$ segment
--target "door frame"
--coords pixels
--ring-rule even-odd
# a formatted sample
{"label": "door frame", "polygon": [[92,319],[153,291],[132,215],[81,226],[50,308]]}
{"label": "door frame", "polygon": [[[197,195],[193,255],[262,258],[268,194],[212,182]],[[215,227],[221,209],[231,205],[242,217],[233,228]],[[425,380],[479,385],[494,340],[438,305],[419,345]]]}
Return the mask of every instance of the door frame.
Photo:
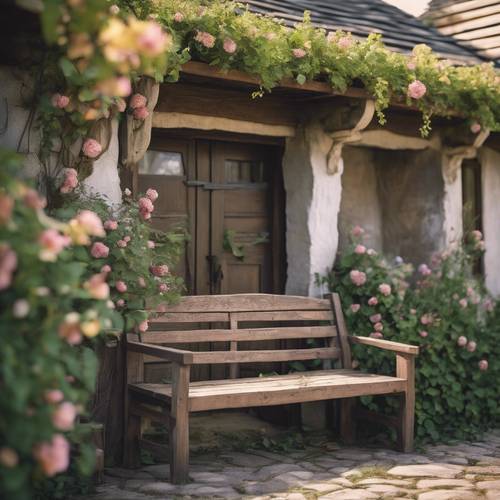
{"label": "door frame", "polygon": [[[200,160],[199,148],[207,147],[212,142],[227,142],[250,143],[273,147],[273,164],[270,194],[270,222],[272,285],[272,293],[284,294],[287,268],[286,249],[286,218],[285,214],[286,200],[283,177],[282,165],[285,143],[285,138],[189,129],[170,129],[152,128],[150,149],[162,150],[161,144],[162,140],[183,142],[186,144],[185,173],[187,182],[197,180],[210,182],[210,165]],[[188,186],[187,197],[189,214],[195,214],[195,217],[188,217],[188,230],[190,237],[186,245],[186,282],[187,292],[192,295],[209,294],[210,290],[205,283],[209,270],[204,256],[209,255],[209,237],[206,242],[200,237],[202,229],[203,221],[210,224],[210,213],[200,214],[199,204],[209,203],[210,192],[195,186]],[[135,165],[131,172],[124,172],[121,177],[122,185],[132,190],[133,195],[138,195],[138,169]]]}

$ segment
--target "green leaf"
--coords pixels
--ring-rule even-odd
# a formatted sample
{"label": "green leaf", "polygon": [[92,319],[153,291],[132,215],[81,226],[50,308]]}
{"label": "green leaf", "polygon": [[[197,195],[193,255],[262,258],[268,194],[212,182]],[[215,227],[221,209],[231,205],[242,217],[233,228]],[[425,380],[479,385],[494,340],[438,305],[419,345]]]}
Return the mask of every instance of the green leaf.
{"label": "green leaf", "polygon": [[298,74],[296,78],[297,83],[301,84],[299,85],[304,85],[306,82],[306,76],[302,74]]}

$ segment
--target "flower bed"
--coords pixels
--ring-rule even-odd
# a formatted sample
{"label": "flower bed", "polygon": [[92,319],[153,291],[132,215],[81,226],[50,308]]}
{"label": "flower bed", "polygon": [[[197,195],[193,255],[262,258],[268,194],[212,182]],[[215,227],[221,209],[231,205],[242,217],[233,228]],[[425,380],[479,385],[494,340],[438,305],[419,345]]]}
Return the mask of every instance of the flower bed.
{"label": "flower bed", "polygon": [[[350,248],[342,255],[333,271],[320,281],[327,284],[331,290],[339,292],[344,305],[349,331],[355,334],[419,345],[421,349],[416,366],[416,435],[420,441],[439,441],[451,438],[467,438],[477,435],[500,421],[500,392],[498,381],[500,376],[499,311],[498,303],[486,292],[482,281],[471,271],[484,249],[481,233],[474,231],[463,244],[434,256],[431,264],[421,264],[415,274],[412,266],[398,257],[391,263],[381,255],[363,245],[363,230],[357,226],[353,231],[353,242]],[[354,345],[353,355],[361,370],[395,374],[394,356],[381,351]],[[395,398],[362,398],[369,408],[392,413],[399,406]]]}

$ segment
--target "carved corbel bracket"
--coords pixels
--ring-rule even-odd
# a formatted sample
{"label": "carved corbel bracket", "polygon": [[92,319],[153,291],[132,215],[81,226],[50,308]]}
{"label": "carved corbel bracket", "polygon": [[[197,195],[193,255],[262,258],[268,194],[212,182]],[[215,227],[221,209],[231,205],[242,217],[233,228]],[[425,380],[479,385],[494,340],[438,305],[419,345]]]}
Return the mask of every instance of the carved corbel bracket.
{"label": "carved corbel bracket", "polygon": [[476,157],[478,149],[482,146],[490,134],[490,130],[484,130],[475,135],[471,144],[466,144],[459,146],[449,147],[445,147],[443,151],[443,163],[442,167],[444,180],[447,184],[451,184],[456,181],[458,172],[460,169],[464,159],[472,159]]}
{"label": "carved corbel bracket", "polygon": [[338,107],[334,112],[323,118],[322,123],[324,131],[332,140],[332,144],[327,156],[327,171],[330,176],[340,172],[340,168],[343,146],[347,144],[355,143],[361,141],[361,131],[367,127],[373,118],[375,110],[375,105],[374,101],[370,99],[365,99],[367,100],[351,102],[343,106]]}
{"label": "carved corbel bracket", "polygon": [[149,112],[148,116],[143,120],[134,119],[133,114],[128,113],[121,129],[121,138],[120,142],[121,158],[122,165],[129,167],[135,166],[144,156],[150,144],[153,118],[153,112],[158,100],[159,94],[159,85],[152,77],[141,77],[134,89],[136,93],[144,95],[147,99],[147,108]]}

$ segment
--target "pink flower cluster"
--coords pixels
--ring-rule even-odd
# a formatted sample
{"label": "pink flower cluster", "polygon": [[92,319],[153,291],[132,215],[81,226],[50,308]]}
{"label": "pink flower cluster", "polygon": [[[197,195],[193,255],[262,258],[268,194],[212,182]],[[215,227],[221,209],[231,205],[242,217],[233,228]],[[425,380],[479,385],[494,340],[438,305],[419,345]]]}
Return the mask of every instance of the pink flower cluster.
{"label": "pink flower cluster", "polygon": [[300,48],[293,48],[292,51],[293,56],[298,59],[305,57],[306,53],[306,52],[304,49]]}
{"label": "pink flower cluster", "polygon": [[17,267],[17,256],[14,250],[6,243],[0,243],[0,290],[3,290],[9,287],[12,281],[12,276]]}
{"label": "pink flower cluster", "polygon": [[52,96],[51,101],[52,105],[60,109],[63,109],[67,107],[70,101],[69,97],[65,95],[62,95],[58,93],[57,93]]}
{"label": "pink flower cluster", "polygon": [[93,298],[100,300],[106,300],[109,296],[109,285],[105,281],[106,277],[106,273],[102,273],[93,275],[88,281],[84,283],[84,287]]}
{"label": "pink flower cluster", "polygon": [[361,255],[366,253],[366,248],[364,245],[360,244],[358,244],[354,249],[354,253]]}
{"label": "pink flower cluster", "polygon": [[39,255],[40,260],[45,261],[54,262],[57,258],[58,254],[66,247],[70,245],[71,239],[67,236],[63,235],[53,228],[50,228],[43,231],[38,238],[38,243],[40,244],[41,248]]}
{"label": "pink flower cluster", "polygon": [[50,441],[40,443],[34,448],[33,453],[34,457],[39,464],[43,472],[46,476],[51,477],[58,473],[65,471],[68,467],[69,463],[69,457],[70,447],[68,442],[63,435],[55,434]]}
{"label": "pink flower cluster", "polygon": [[82,151],[85,156],[89,158],[94,159],[99,156],[102,152],[102,147],[100,143],[94,139],[89,138],[84,141],[82,148]]}
{"label": "pink flower cluster", "polygon": [[150,187],[146,192],[146,197],[140,198],[138,203],[139,205],[139,213],[143,220],[147,220],[151,218],[151,214],[154,210],[153,202],[158,198],[158,192]]}
{"label": "pink flower cluster", "polygon": [[52,415],[52,422],[55,428],[64,431],[72,430],[74,425],[74,421],[77,415],[76,408],[71,402],[62,402],[54,411]]}
{"label": "pink flower cluster", "polygon": [[178,23],[182,22],[184,19],[184,15],[180,12],[176,12],[173,17],[174,21]]}
{"label": "pink flower cluster", "polygon": [[149,111],[146,106],[147,106],[147,99],[143,94],[136,93],[131,97],[129,105],[133,111],[133,115],[135,119],[144,120],[149,116]]}
{"label": "pink flower cluster", "polygon": [[414,81],[408,85],[407,94],[410,98],[417,99],[417,100],[422,98],[426,93],[427,89],[425,85],[425,84],[418,80]]}
{"label": "pink flower cluster", "polygon": [[112,219],[105,221],[103,226],[106,230],[111,231],[116,230],[118,227],[118,222],[115,220],[110,220]]}
{"label": "pink flower cluster", "polygon": [[93,257],[97,259],[104,258],[108,257],[109,253],[109,247],[107,247],[104,243],[100,242],[95,242],[92,246],[90,252],[92,256]]}
{"label": "pink flower cluster", "polygon": [[209,33],[208,32],[198,31],[195,37],[195,40],[203,45],[204,47],[209,48],[213,48],[215,44],[215,37]]}
{"label": "pink flower cluster", "polygon": [[14,202],[13,198],[6,194],[0,193],[0,224],[5,224],[10,220],[14,206]]}
{"label": "pink flower cluster", "polygon": [[389,296],[391,294],[392,290],[390,285],[386,283],[382,283],[378,288],[381,294],[385,296]]}
{"label": "pink flower cluster", "polygon": [[159,55],[164,51],[166,46],[168,45],[169,39],[167,35],[159,24],[155,22],[147,22],[145,28],[138,38],[137,41],[138,48],[147,56],[151,57],[155,57]]}
{"label": "pink flower cluster", "polygon": [[364,272],[357,270],[352,270],[350,273],[350,278],[352,283],[359,287],[366,283],[366,275]]}
{"label": "pink flower cluster", "polygon": [[224,41],[223,46],[224,51],[229,54],[232,54],[236,52],[237,48],[237,44],[232,39],[228,38],[227,37]]}
{"label": "pink flower cluster", "polygon": [[128,288],[125,282],[121,280],[118,280],[115,284],[115,286],[116,290],[120,293],[124,293],[126,292]]}
{"label": "pink flower cluster", "polygon": [[72,192],[78,185],[78,175],[76,170],[72,168],[66,168],[64,171],[64,177],[63,182],[60,188],[60,193],[66,194]]}
{"label": "pink flower cluster", "polygon": [[432,274],[432,273],[431,269],[426,265],[428,264],[422,263],[424,264],[420,264],[418,268],[418,272],[423,276],[428,276]]}
{"label": "pink flower cluster", "polygon": [[164,265],[158,265],[150,266],[150,273],[157,277],[163,277],[169,274],[169,269],[167,265],[163,264]]}

